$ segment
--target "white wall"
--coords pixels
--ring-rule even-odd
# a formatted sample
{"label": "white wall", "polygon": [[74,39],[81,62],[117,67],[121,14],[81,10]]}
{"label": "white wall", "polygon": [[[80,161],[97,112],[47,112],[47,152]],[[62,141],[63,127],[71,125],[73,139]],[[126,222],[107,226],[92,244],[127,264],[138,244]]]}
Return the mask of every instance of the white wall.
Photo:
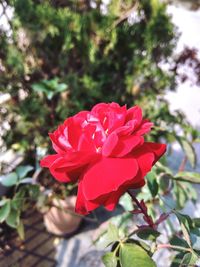
{"label": "white wall", "polygon": [[[179,6],[177,7],[172,5],[168,7],[168,13],[172,15],[172,19],[174,24],[178,27],[178,31],[182,32],[177,45],[176,52],[180,52],[185,46],[192,48],[194,47],[198,49],[198,55],[200,58],[200,9],[197,11],[191,11]],[[170,102],[171,106],[171,110],[181,109],[186,115],[189,121],[196,127],[200,128],[200,87],[192,85],[189,81],[179,85],[176,92],[169,92],[166,97]]]}

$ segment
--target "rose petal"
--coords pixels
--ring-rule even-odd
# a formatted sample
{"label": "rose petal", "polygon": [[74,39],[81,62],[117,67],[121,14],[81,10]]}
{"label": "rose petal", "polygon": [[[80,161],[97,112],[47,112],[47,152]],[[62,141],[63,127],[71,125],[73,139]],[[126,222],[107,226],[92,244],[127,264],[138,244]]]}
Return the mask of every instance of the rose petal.
{"label": "rose petal", "polygon": [[135,152],[131,153],[131,157],[132,156],[136,159],[137,159],[138,164],[141,172],[141,177],[143,178],[151,169],[153,165],[155,160],[155,156],[154,153],[150,152],[149,153],[146,149],[145,151],[144,145]]}
{"label": "rose petal", "polygon": [[112,211],[116,206],[119,201],[119,198],[126,192],[126,188],[119,188],[118,190],[110,194],[109,195],[107,199],[104,203],[105,208],[110,211]]}
{"label": "rose petal", "polygon": [[133,149],[139,145],[141,145],[144,141],[143,137],[137,136],[129,136],[125,137],[121,137],[119,140],[119,141],[111,154],[112,154],[112,156],[122,157],[126,155],[132,151]]}
{"label": "rose petal", "polygon": [[135,106],[127,110],[127,112],[126,121],[135,120],[137,121],[137,125],[140,125],[142,121],[142,110],[139,106]]}
{"label": "rose petal", "polygon": [[52,167],[49,168],[49,169],[53,177],[60,182],[66,183],[71,181],[71,179],[68,175],[66,171],[63,169],[56,169]]}
{"label": "rose petal", "polygon": [[151,129],[153,125],[154,124],[146,120],[143,120],[141,124],[138,128],[134,133],[136,135],[143,135],[151,131]]}
{"label": "rose petal", "polygon": [[55,154],[53,155],[49,155],[43,158],[40,162],[40,166],[43,167],[50,167],[53,163],[54,161],[61,157],[59,156],[61,155]]}
{"label": "rose petal", "polygon": [[104,195],[117,190],[122,184],[133,178],[137,174],[138,170],[138,166],[137,162],[134,158],[130,158],[103,158],[90,166],[86,171],[83,177],[83,186],[84,194],[88,200],[92,200],[96,199],[100,196]]}
{"label": "rose petal", "polygon": [[156,143],[149,142],[145,142],[144,145],[144,150],[145,148],[147,152],[148,149],[148,151],[153,152],[155,156],[155,159],[153,163],[154,165],[166,151],[166,144]]}
{"label": "rose petal", "polygon": [[92,210],[96,209],[99,205],[100,204],[94,203],[92,202],[87,200],[84,195],[83,193],[82,182],[81,180],[78,185],[78,188],[77,197],[75,211],[80,214],[85,215],[87,214]]}
{"label": "rose petal", "polygon": [[102,148],[102,155],[106,157],[107,157],[111,154],[112,154],[113,149],[116,147],[118,141],[118,137],[116,133],[114,132],[112,132],[108,137],[105,142]]}

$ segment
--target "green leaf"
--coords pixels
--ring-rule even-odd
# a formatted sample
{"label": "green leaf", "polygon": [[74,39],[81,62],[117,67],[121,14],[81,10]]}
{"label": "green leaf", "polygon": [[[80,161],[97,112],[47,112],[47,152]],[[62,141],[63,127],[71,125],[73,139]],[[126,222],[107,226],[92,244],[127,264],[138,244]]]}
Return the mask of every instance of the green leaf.
{"label": "green leaf", "polygon": [[15,210],[16,209],[11,209],[9,216],[6,218],[6,222],[10,227],[17,228],[17,226],[19,223],[19,211]]}
{"label": "green leaf", "polygon": [[178,141],[182,147],[190,163],[193,168],[196,166],[196,156],[195,151],[191,143],[186,139],[182,137],[176,137]]}
{"label": "green leaf", "polygon": [[95,242],[97,246],[99,249],[103,249],[113,243],[117,241],[119,241],[119,233],[118,229],[115,225],[110,223],[107,231],[101,235],[99,239]]}
{"label": "green leaf", "polygon": [[166,174],[173,175],[172,170],[166,166],[164,165],[163,165],[160,161],[156,163],[155,168],[159,170],[159,172],[165,173]]}
{"label": "green leaf", "polygon": [[164,192],[169,188],[171,182],[172,176],[171,174],[163,173],[161,173],[158,180],[159,184],[159,189]]}
{"label": "green leaf", "polygon": [[10,200],[6,200],[8,201],[0,208],[0,223],[1,223],[6,220],[6,219],[8,216],[10,212],[11,208]]}
{"label": "green leaf", "polygon": [[120,260],[121,267],[156,267],[156,265],[154,261],[152,259],[147,253],[146,251],[139,246],[135,244],[122,244],[120,248],[119,256]]}
{"label": "green leaf", "polygon": [[0,207],[4,205],[5,204],[7,204],[5,203],[9,200],[5,198],[1,200],[0,201]]}
{"label": "green leaf", "polygon": [[180,265],[185,254],[185,252],[181,252],[181,253],[176,254],[174,258],[172,260],[170,267],[180,267]]}
{"label": "green leaf", "polygon": [[200,251],[200,237],[192,234],[190,234],[190,238],[192,243],[192,247],[195,251],[196,250]]}
{"label": "green leaf", "polygon": [[32,184],[33,182],[33,181],[32,177],[27,177],[25,178],[21,180],[20,180],[19,184]]}
{"label": "green leaf", "polygon": [[105,266],[108,267],[117,267],[117,258],[113,252],[109,252],[105,254],[102,258],[102,260]]}
{"label": "green leaf", "polygon": [[146,179],[147,177],[147,184],[153,198],[154,197],[158,194],[159,185],[158,187],[158,185],[156,177],[156,173],[153,171],[151,171],[151,172],[147,174]]}
{"label": "green leaf", "polygon": [[137,234],[138,237],[142,239],[147,240],[155,241],[160,234],[159,232],[149,227],[145,227],[145,228],[138,229]]}
{"label": "green leaf", "polygon": [[164,206],[166,206],[172,210],[176,208],[177,205],[175,201],[171,196],[166,196],[168,195],[164,196],[159,195],[161,202],[161,204],[162,202]]}
{"label": "green leaf", "polygon": [[23,221],[20,221],[17,227],[17,231],[19,235],[19,236],[23,241],[25,238],[24,226],[22,222]]}
{"label": "green leaf", "polygon": [[126,241],[129,245],[129,243],[138,245],[139,246],[143,249],[148,253],[149,252],[151,252],[151,247],[149,245],[150,243],[147,244],[147,243],[142,240],[138,240],[140,239],[136,240],[132,238],[130,238]]}
{"label": "green leaf", "polygon": [[126,193],[120,198],[119,203],[124,209],[126,211],[132,211],[134,209],[131,197],[130,196],[128,193]]}
{"label": "green leaf", "polygon": [[38,83],[32,84],[31,88],[32,87],[34,91],[39,92],[47,93],[48,91],[48,90],[45,85],[41,82],[42,83]]}
{"label": "green leaf", "polygon": [[179,209],[180,209],[184,208],[185,204],[188,199],[189,196],[188,195],[185,191],[184,187],[181,187],[179,184],[175,183],[174,186],[173,194],[174,198],[176,201],[176,206],[177,204],[176,208]]}
{"label": "green leaf", "polygon": [[55,79],[47,80],[43,80],[39,83],[36,83],[32,85],[33,90],[37,92],[41,92],[45,94],[50,101],[56,93],[59,93],[65,91],[67,89],[67,85],[64,83],[58,83],[58,78],[53,78]]}
{"label": "green leaf", "polygon": [[120,214],[111,218],[110,221],[110,222],[115,224],[119,229],[119,231],[125,228],[127,228],[127,224],[133,220],[133,216],[130,212],[126,213],[126,211],[124,214]]}
{"label": "green leaf", "polygon": [[11,205],[13,209],[18,210],[23,208],[23,205],[24,199],[20,198],[16,198],[18,199],[14,199],[11,201]]}
{"label": "green leaf", "polygon": [[56,91],[58,92],[62,92],[66,90],[67,89],[67,85],[63,83],[59,83],[61,84],[58,84]]}
{"label": "green leaf", "polygon": [[185,266],[185,265],[188,266],[194,266],[194,265],[198,259],[198,257],[193,253],[189,253],[185,254],[182,260],[181,265],[182,267],[182,265]]}
{"label": "green leaf", "polygon": [[19,178],[19,180],[25,177],[29,172],[33,170],[33,167],[29,165],[25,165],[27,166],[20,166],[16,168],[16,172]]}
{"label": "green leaf", "polygon": [[186,182],[184,182],[185,187],[185,191],[188,196],[188,198],[194,202],[196,202],[198,198],[198,196],[197,191],[195,187],[192,183]]}
{"label": "green leaf", "polygon": [[181,227],[183,234],[184,237],[190,247],[191,247],[191,242],[189,233],[185,225],[181,222]]}
{"label": "green leaf", "polygon": [[50,100],[53,98],[54,94],[54,92],[50,91],[49,90],[46,94],[49,101]]}
{"label": "green leaf", "polygon": [[200,228],[200,218],[193,218],[193,220],[194,226]]}
{"label": "green leaf", "polygon": [[196,250],[200,251],[200,229],[193,229],[190,233],[190,239],[192,244],[192,248],[195,250]]}
{"label": "green leaf", "polygon": [[180,172],[173,178],[176,180],[184,181],[187,182],[199,184],[200,182],[200,173],[190,172]]}
{"label": "green leaf", "polygon": [[30,184],[28,188],[29,192],[29,196],[33,199],[37,199],[39,196],[40,192],[39,185],[37,184],[31,184],[31,186]]}
{"label": "green leaf", "polygon": [[[189,248],[189,247],[186,241],[183,239],[179,237],[174,235],[170,240],[170,244],[174,246],[177,246],[185,248]],[[178,250],[179,252],[179,249]]]}
{"label": "green leaf", "polygon": [[0,183],[5,186],[9,187],[17,184],[18,178],[16,173],[14,172],[12,172],[8,174],[0,177]]}
{"label": "green leaf", "polygon": [[189,232],[190,232],[190,228],[192,225],[192,220],[188,215],[184,215],[179,213],[176,213],[176,215],[180,223],[183,235],[185,239],[189,246],[190,247],[192,246],[191,243]]}
{"label": "green leaf", "polygon": [[182,222],[185,226],[186,227],[188,232],[190,231],[190,228],[193,228],[193,224],[194,225],[192,220],[188,215],[177,212],[175,212],[175,214],[177,217],[180,223]]}

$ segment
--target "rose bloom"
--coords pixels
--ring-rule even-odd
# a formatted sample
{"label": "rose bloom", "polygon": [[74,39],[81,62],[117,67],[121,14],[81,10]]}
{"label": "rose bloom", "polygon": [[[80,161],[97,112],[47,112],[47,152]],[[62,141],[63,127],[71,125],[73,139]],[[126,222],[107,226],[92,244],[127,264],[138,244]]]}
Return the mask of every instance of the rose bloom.
{"label": "rose bloom", "polygon": [[75,211],[81,214],[87,214],[91,211],[102,205],[108,210],[113,210],[118,202],[120,197],[129,189],[134,189],[142,187],[145,183],[144,177],[150,171],[152,167],[163,154],[166,150],[166,145],[157,143],[145,142],[143,135],[149,132],[153,124],[147,120],[142,119],[142,110],[137,105],[127,110],[126,106],[120,106],[116,103],[99,103],[93,107],[91,111],[82,111],[74,116],[69,118],[52,133],[49,134],[56,154],[46,156],[41,161],[41,166],[49,168],[52,175],[60,182],[78,182],[78,190]]}

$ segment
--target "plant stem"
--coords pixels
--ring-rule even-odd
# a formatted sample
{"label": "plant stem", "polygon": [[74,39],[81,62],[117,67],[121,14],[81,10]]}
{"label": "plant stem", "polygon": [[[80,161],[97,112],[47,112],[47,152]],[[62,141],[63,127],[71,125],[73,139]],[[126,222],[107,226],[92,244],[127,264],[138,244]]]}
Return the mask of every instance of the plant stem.
{"label": "plant stem", "polygon": [[132,199],[136,204],[143,214],[147,221],[150,227],[154,227],[151,217],[149,216],[147,212],[140,203],[135,196],[131,191],[132,190],[129,190],[127,191],[129,195],[130,195]]}
{"label": "plant stem", "polygon": [[189,248],[187,248],[179,246],[168,244],[158,244],[157,247],[157,249],[169,248],[170,249],[178,249],[179,250],[191,252],[191,249]]}
{"label": "plant stem", "polygon": [[145,216],[149,216],[148,215],[141,205],[140,203],[135,196],[129,189],[128,192],[132,199],[137,205]]}

